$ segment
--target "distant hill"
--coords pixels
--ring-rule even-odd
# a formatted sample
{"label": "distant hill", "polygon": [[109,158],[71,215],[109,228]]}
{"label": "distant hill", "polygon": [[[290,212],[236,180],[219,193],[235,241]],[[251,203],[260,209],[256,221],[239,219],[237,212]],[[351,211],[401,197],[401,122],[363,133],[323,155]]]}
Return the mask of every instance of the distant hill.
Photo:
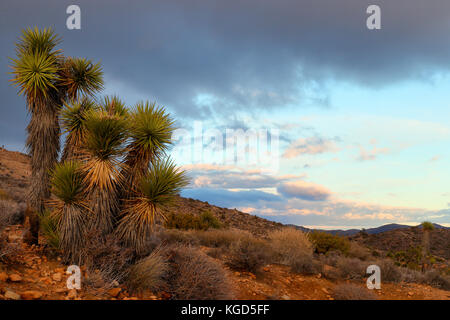
{"label": "distant hill", "polygon": [[[337,230],[311,229],[300,226],[293,225],[289,225],[305,232],[316,231],[320,231],[342,236],[351,236],[355,235],[364,230],[368,234],[377,234],[389,231],[400,229],[410,228],[412,227],[408,225],[394,224],[387,224],[382,226],[373,228],[363,229],[359,229]],[[450,229],[444,226],[438,224],[434,224],[435,229]],[[421,228],[421,226],[419,225],[415,227]]]}

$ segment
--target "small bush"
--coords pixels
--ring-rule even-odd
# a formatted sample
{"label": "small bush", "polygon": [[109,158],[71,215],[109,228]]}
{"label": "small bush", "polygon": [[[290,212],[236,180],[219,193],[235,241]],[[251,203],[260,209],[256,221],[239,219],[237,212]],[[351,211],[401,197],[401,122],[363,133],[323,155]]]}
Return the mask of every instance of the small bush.
{"label": "small bush", "polygon": [[231,245],[229,250],[229,254],[226,264],[231,268],[236,270],[247,271],[255,273],[266,263],[268,259],[268,255],[270,248],[266,241],[261,239],[257,239],[252,237],[245,237],[240,239],[236,242]]}
{"label": "small bush", "polygon": [[362,287],[352,284],[340,284],[335,287],[333,291],[333,295],[334,299],[339,300],[376,300],[378,299],[377,295],[373,292],[366,288]]}
{"label": "small bush", "polygon": [[369,259],[371,255],[369,249],[364,247],[361,245],[355,242],[350,242],[350,248],[349,246],[348,256],[350,257],[357,258],[364,261]]}
{"label": "small bush", "polygon": [[345,279],[362,279],[366,277],[366,271],[369,264],[365,263],[358,259],[356,258],[339,257],[335,266],[337,270],[337,274],[330,277],[338,276],[338,278]]}
{"label": "small bush", "polygon": [[[6,234],[4,234],[4,229],[9,225],[10,225],[14,218],[14,211],[8,210],[4,210],[0,206],[0,261],[6,262],[10,260],[17,255],[21,248],[16,244],[9,243],[8,238]],[[8,201],[0,200],[0,204],[10,202]]]}
{"label": "small bush", "polygon": [[168,271],[168,264],[166,261],[164,256],[162,256],[159,250],[154,250],[150,255],[142,259],[130,268],[128,280],[128,286],[132,291],[151,290],[151,291],[159,289],[164,286],[164,277]]}
{"label": "small bush", "polygon": [[401,269],[392,262],[392,261],[386,259],[376,262],[375,264],[379,266],[381,271],[381,279],[382,281],[391,282],[401,282],[402,280],[402,274]]}
{"label": "small bush", "polygon": [[445,275],[440,274],[438,270],[430,270],[425,273],[423,277],[424,277],[424,283],[437,288],[450,291],[450,277]]}
{"label": "small bush", "polygon": [[348,254],[350,248],[350,244],[349,240],[343,237],[337,235],[333,235],[329,233],[317,231],[315,231],[310,234],[310,238],[314,245],[315,251],[320,254],[325,254],[331,251],[339,251],[344,254]]}
{"label": "small bush", "polygon": [[243,238],[249,238],[253,237],[248,231],[233,229],[221,229],[219,230],[215,229],[205,231],[199,231],[192,233],[198,240],[200,244],[208,247],[225,248],[229,248],[232,244],[237,242]]}
{"label": "small bush", "polygon": [[80,261],[86,265],[88,275],[87,279],[89,284],[95,287],[110,287],[116,282],[120,283],[127,279],[134,256],[132,249],[122,247],[117,239],[112,235],[107,235],[106,237],[102,237],[98,231],[93,230],[87,234],[85,245],[80,252]]}
{"label": "small bush", "polygon": [[8,198],[1,198],[0,196],[0,219],[8,219],[8,224],[12,224],[11,225],[23,223],[25,215],[24,216],[25,209],[25,205],[17,202]]}
{"label": "small bush", "polygon": [[204,211],[199,215],[195,215],[191,213],[171,213],[166,216],[165,227],[167,228],[189,230],[191,229],[196,230],[207,230],[211,228],[215,228],[216,229],[221,228],[221,224],[214,214],[209,211]]}
{"label": "small bush", "polygon": [[293,228],[282,228],[284,229],[276,230],[269,234],[269,239],[272,251],[273,258],[271,259],[274,262],[290,266],[293,271],[299,273],[313,273],[318,271],[313,259],[313,250],[312,245],[305,234],[301,231]]}
{"label": "small bush", "polygon": [[176,299],[191,300],[212,300],[233,299],[234,297],[232,286],[227,277],[225,272],[221,266],[211,258],[199,250],[191,247],[178,245],[169,247],[164,250],[167,256],[171,267],[166,278],[172,298]]}

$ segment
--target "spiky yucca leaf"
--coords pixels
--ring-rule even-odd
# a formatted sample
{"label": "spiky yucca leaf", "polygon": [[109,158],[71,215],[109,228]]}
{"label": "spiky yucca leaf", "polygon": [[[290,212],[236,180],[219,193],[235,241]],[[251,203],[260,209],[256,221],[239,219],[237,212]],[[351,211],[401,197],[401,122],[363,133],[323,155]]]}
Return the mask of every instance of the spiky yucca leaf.
{"label": "spiky yucca leaf", "polygon": [[86,122],[86,131],[85,148],[91,156],[103,160],[109,160],[121,154],[124,142],[127,137],[128,124],[125,118],[114,114],[111,115],[104,111],[97,111],[95,112],[91,112],[87,115]]}
{"label": "spiky yucca leaf", "polygon": [[87,97],[84,97],[80,100],[74,101],[70,104],[65,103],[65,107],[61,112],[60,118],[64,131],[67,135],[61,161],[72,158],[76,159],[81,157],[82,153],[81,152],[82,145],[86,134],[86,129],[85,124],[87,116],[90,112],[94,111],[98,108],[93,101]]}
{"label": "spiky yucca leaf", "polygon": [[56,200],[50,202],[54,209],[52,216],[56,219],[59,236],[60,247],[67,256],[73,262],[77,262],[79,251],[83,245],[86,231],[87,213],[89,210],[83,196],[84,195],[83,184],[83,174],[80,163],[75,161],[68,161],[57,165],[51,174],[51,189],[56,198]]}
{"label": "spiky yucca leaf", "polygon": [[91,199],[90,206],[93,212],[93,217],[91,220],[91,228],[101,231],[104,234],[111,232],[115,222],[115,217],[117,213],[119,204],[117,195],[118,189],[122,182],[118,158],[121,154],[123,149],[122,147],[127,135],[127,120],[115,114],[111,115],[104,111],[89,112],[86,122],[86,137],[84,142],[84,146],[87,154],[87,159],[84,165],[85,178],[84,182],[87,188],[89,198]]}
{"label": "spiky yucca leaf", "polygon": [[158,107],[153,103],[145,102],[147,103],[138,103],[135,110],[131,115],[130,133],[131,141],[128,147],[130,151],[130,160],[135,160],[132,162],[141,162],[146,168],[148,165],[150,160],[154,160],[167,151],[168,147],[172,142],[171,140],[172,134],[175,129],[173,120],[163,107]]}
{"label": "spiky yucca leaf", "polygon": [[[19,94],[23,94],[25,93],[29,102],[29,108],[36,107],[34,101],[39,98],[46,98],[49,94],[49,90],[54,89],[56,90],[54,83],[57,79],[57,65],[55,57],[39,51],[34,53],[29,53],[24,55],[18,59],[11,59],[13,63],[11,67],[14,71],[10,72],[15,76],[11,81],[20,88]],[[38,104],[37,107],[43,107],[46,105]]]}
{"label": "spiky yucca leaf", "polygon": [[50,54],[55,55],[59,54],[60,50],[54,51],[53,50],[61,41],[59,37],[55,34],[51,28],[45,28],[40,30],[36,27],[34,28],[27,28],[26,30],[22,30],[22,35],[19,40],[16,46],[16,52],[18,56],[21,56],[32,53],[40,52],[44,54]]}
{"label": "spiky yucca leaf", "polygon": [[141,253],[145,251],[146,245],[146,241],[150,234],[156,218],[159,213],[163,217],[162,211],[172,202],[176,194],[180,192],[182,188],[188,184],[188,180],[184,172],[176,168],[174,164],[169,160],[156,162],[144,177],[142,177],[135,197],[127,201],[121,214],[122,216],[116,231],[118,237],[127,245],[135,248],[136,252]]}
{"label": "spiky yucca leaf", "polygon": [[127,147],[127,152],[124,163],[124,171],[123,175],[126,181],[122,195],[123,199],[127,199],[131,196],[131,191],[136,188],[138,182],[142,176],[148,169],[150,162],[154,162],[164,155],[168,147],[171,143],[171,138],[172,134],[175,129],[173,120],[163,107],[157,107],[155,103],[141,102],[136,105],[135,109],[130,116],[130,141]]}
{"label": "spiky yucca leaf", "polygon": [[125,118],[127,118],[129,114],[128,110],[122,100],[116,96],[107,96],[103,98],[103,99],[100,103],[100,109],[110,115],[113,115]]}
{"label": "spiky yucca leaf", "polygon": [[59,85],[65,88],[68,98],[73,100],[77,99],[80,93],[86,95],[92,95],[103,89],[103,73],[100,64],[101,63],[93,64],[92,61],[84,58],[74,58],[70,57],[65,59],[65,60],[62,64],[60,72],[60,78]]}

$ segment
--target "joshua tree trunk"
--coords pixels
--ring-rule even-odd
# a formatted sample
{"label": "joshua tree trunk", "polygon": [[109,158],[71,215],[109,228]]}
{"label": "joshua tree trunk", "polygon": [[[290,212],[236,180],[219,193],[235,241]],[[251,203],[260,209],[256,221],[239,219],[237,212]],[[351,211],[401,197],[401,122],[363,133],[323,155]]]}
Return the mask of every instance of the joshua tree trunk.
{"label": "joshua tree trunk", "polygon": [[56,165],[60,145],[59,140],[60,130],[58,120],[57,107],[55,103],[47,101],[47,106],[43,108],[36,108],[40,112],[32,112],[30,123],[27,127],[28,135],[26,144],[31,158],[31,165],[32,169],[29,199],[29,204],[31,211],[29,216],[30,228],[30,237],[26,240],[31,244],[38,244],[39,224],[39,214],[42,214],[45,209],[45,200],[50,197],[49,182],[49,172]]}

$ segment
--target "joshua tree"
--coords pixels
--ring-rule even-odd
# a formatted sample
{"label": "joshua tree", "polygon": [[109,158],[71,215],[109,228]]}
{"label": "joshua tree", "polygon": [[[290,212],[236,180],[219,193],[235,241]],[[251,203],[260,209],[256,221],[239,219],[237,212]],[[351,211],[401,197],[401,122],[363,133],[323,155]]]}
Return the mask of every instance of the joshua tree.
{"label": "joshua tree", "polygon": [[44,212],[44,201],[50,196],[49,185],[49,169],[53,168],[57,160],[59,149],[59,132],[58,116],[59,108],[59,94],[55,85],[58,80],[58,61],[62,59],[60,51],[53,49],[60,41],[51,29],[39,30],[37,28],[24,30],[16,46],[17,59],[12,59],[12,73],[14,77],[11,81],[20,88],[19,94],[26,95],[27,108],[32,117],[27,127],[28,136],[26,143],[31,159],[32,170],[29,203],[31,208],[30,221],[30,236],[27,240],[34,245],[38,243],[39,222],[38,214]]}
{"label": "joshua tree", "polygon": [[82,154],[83,144],[86,134],[86,118],[89,113],[97,109],[96,105],[92,100],[87,97],[82,98],[69,104],[66,103],[64,108],[61,113],[61,120],[62,126],[67,134],[63,152],[61,159],[62,162],[71,159],[82,159]]}
{"label": "joshua tree", "polygon": [[91,60],[72,58],[65,58],[59,50],[54,50],[60,40],[50,28],[41,30],[30,28],[24,31],[16,46],[17,59],[12,59],[12,73],[14,77],[11,81],[20,87],[20,94],[25,94],[27,101],[28,110],[31,114],[31,119],[27,129],[28,135],[26,143],[31,158],[32,172],[29,202],[31,208],[30,221],[30,234],[29,243],[38,244],[39,222],[38,215],[43,214],[45,201],[50,196],[49,185],[49,171],[53,169],[57,161],[60,145],[59,141],[60,129],[58,119],[58,114],[64,102],[69,99],[73,100],[77,98],[79,93],[90,94],[101,89],[103,84],[102,73],[99,64],[92,64]]}
{"label": "joshua tree", "polygon": [[427,260],[427,257],[429,253],[430,232],[434,229],[434,225],[430,222],[426,221],[421,224],[423,232],[422,251],[422,260],[423,258],[422,265],[422,271],[424,271]]}
{"label": "joshua tree", "polygon": [[87,216],[88,211],[87,202],[84,198],[83,191],[83,175],[80,162],[68,161],[57,165],[51,173],[51,190],[56,199],[50,202],[54,208],[52,215],[57,223],[57,228],[60,247],[70,261],[78,264],[81,258],[78,256],[79,250],[83,245],[83,241],[85,237]]}
{"label": "joshua tree", "polygon": [[127,200],[121,213],[121,219],[116,231],[117,236],[127,245],[134,248],[138,254],[144,253],[146,248],[146,241],[151,232],[155,219],[158,214],[162,214],[163,210],[172,202],[176,194],[178,194],[182,188],[188,184],[188,180],[185,175],[184,171],[179,171],[170,160],[155,162],[141,178],[133,198]]}
{"label": "joshua tree", "polygon": [[114,220],[118,210],[118,192],[123,179],[120,173],[120,163],[118,157],[122,154],[123,148],[123,144],[126,138],[127,126],[127,119],[116,114],[109,114],[104,111],[92,111],[88,116],[86,120],[86,134],[84,143],[84,147],[86,154],[85,162],[83,168],[85,174],[84,181],[87,191],[87,195],[91,202],[89,207],[92,211],[91,227],[100,231],[103,235],[111,232],[114,226]]}
{"label": "joshua tree", "polygon": [[127,146],[127,153],[125,157],[123,170],[122,173],[125,179],[123,191],[120,196],[124,199],[128,199],[132,194],[131,190],[136,189],[141,178],[147,173],[150,163],[160,160],[165,154],[168,148],[171,144],[171,137],[174,130],[174,122],[162,107],[155,107],[155,103],[150,104],[149,102],[144,103],[140,101],[130,116],[130,141]]}

